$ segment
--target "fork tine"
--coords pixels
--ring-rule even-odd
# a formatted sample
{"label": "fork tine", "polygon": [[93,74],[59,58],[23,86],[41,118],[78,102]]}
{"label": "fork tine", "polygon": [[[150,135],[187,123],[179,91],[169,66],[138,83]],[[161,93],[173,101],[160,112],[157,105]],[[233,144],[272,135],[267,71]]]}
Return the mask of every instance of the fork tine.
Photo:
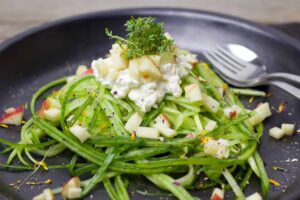
{"label": "fork tine", "polygon": [[258,67],[253,64],[249,62],[246,62],[235,56],[229,52],[225,49],[220,47],[217,48],[229,57],[227,58],[231,58],[233,60],[231,61],[237,64],[235,65],[231,65],[233,66],[237,66],[242,67],[241,71],[242,71],[247,74],[251,73],[256,70],[256,68]]}
{"label": "fork tine", "polygon": [[219,58],[219,62],[222,62],[223,65],[226,65],[226,67],[231,69],[231,70],[236,72],[241,71],[241,68],[234,66],[233,67],[234,63],[233,64],[231,60],[230,60],[224,55],[216,49],[212,51],[211,50],[211,54],[212,54],[217,58]]}
{"label": "fork tine", "polygon": [[228,57],[232,59],[232,61],[236,63],[240,66],[244,68],[246,68],[253,64],[246,62],[235,56],[229,52],[225,49],[221,47],[218,47],[218,49],[228,56]]}
{"label": "fork tine", "polygon": [[215,49],[216,54],[217,54],[222,58],[227,61],[230,65],[231,66],[236,69],[240,71],[244,68],[245,68],[244,63],[245,62],[239,62],[239,60],[232,55],[224,49],[220,47],[218,47],[216,51]]}
{"label": "fork tine", "polygon": [[230,66],[228,69],[228,64],[226,63],[224,63],[224,61],[218,57],[213,54],[213,53],[207,51],[205,52],[204,53],[205,57],[214,65],[216,69],[217,69],[225,75],[231,77],[237,74],[238,73],[230,68]]}

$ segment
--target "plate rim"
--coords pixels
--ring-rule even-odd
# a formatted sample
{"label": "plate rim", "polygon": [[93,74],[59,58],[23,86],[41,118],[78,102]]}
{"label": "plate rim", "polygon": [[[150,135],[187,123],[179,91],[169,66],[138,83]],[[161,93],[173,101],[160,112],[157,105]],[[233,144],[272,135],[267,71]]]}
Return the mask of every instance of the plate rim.
{"label": "plate rim", "polygon": [[[13,36],[3,41],[0,45],[0,53],[1,53],[15,44],[31,36],[51,28],[62,26],[66,24],[71,23],[77,21],[86,20],[90,18],[101,17],[111,17],[129,15],[141,16],[154,15],[158,15],[171,16],[173,15],[185,17],[196,18],[194,17],[201,18],[214,19],[221,22],[238,26],[262,34],[275,40],[289,45],[299,51],[300,56],[300,40],[297,39],[290,36],[285,33],[275,29],[267,25],[256,22],[238,17],[220,13],[198,9],[192,9],[169,7],[138,7],[136,8],[132,8],[112,9],[101,11],[90,12],[82,14],[66,17],[52,21],[41,24],[16,34]],[[285,199],[294,200],[300,198],[300,191],[295,190],[293,191],[284,193],[278,196],[279,200],[284,196]]]}
{"label": "plate rim", "polygon": [[168,7],[140,7],[136,8],[112,9],[109,10],[92,12],[71,16],[44,23],[20,32],[9,38],[3,41],[0,45],[0,53],[15,43],[21,41],[27,37],[53,27],[60,26],[71,22],[83,20],[90,18],[97,17],[107,17],[129,15],[139,15],[144,16],[151,13],[161,15],[163,11],[167,16],[171,16],[173,13],[177,16],[194,17],[204,17],[212,19],[214,18],[220,21],[228,23],[235,25],[242,26],[245,28],[254,30],[270,37],[275,40],[287,43],[295,48],[300,51],[300,40],[299,40],[269,26],[256,22],[235,16],[197,9],[191,9]]}

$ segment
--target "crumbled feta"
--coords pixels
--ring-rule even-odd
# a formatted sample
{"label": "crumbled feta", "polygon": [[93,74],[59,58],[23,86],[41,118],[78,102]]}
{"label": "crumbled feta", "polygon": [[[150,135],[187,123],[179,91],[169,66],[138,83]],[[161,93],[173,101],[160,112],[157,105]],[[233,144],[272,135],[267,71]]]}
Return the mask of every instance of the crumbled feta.
{"label": "crumbled feta", "polygon": [[[153,108],[157,107],[157,105],[167,93],[177,97],[182,94],[181,83],[181,78],[187,75],[192,68],[192,64],[197,61],[196,55],[189,53],[178,55],[175,63],[160,64],[157,68],[162,75],[160,79],[156,80],[146,77],[140,76],[138,79],[131,76],[127,66],[120,66],[116,67],[113,56],[114,56],[114,51],[110,51],[112,57],[104,58],[106,59],[100,58],[92,62],[92,67],[95,76],[102,84],[110,89],[115,98],[123,98],[127,96],[140,108],[142,112],[146,112]],[[119,53],[121,49],[117,49],[117,51]],[[113,49],[117,48],[113,45]]]}
{"label": "crumbled feta", "polygon": [[133,89],[129,92],[128,97],[133,101],[134,101],[137,106],[144,112],[148,111],[153,107],[157,106],[157,103],[161,101],[165,94],[164,91],[159,88],[157,83],[155,82],[149,82],[147,83],[141,84],[141,86],[137,88]]}

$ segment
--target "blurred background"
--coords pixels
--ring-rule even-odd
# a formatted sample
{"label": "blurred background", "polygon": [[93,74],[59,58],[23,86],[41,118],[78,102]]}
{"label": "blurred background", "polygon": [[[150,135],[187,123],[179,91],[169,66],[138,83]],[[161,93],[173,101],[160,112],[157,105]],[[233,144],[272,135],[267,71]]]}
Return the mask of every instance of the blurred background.
{"label": "blurred background", "polygon": [[247,19],[261,23],[270,24],[300,23],[300,0],[0,0],[0,43],[18,33],[38,25],[66,17],[90,12],[133,7],[173,7],[198,9],[205,10],[227,14]]}

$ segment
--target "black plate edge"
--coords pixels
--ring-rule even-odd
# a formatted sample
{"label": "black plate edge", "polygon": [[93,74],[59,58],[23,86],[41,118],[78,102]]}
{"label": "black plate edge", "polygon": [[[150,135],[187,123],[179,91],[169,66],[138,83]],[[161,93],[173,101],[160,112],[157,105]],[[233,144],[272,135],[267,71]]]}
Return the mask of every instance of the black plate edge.
{"label": "black plate edge", "polygon": [[[219,13],[197,9],[185,9],[170,7],[149,7],[145,8],[141,7],[139,8],[135,8],[115,9],[104,11],[99,11],[83,14],[68,17],[43,24],[29,29],[19,33],[6,40],[0,44],[0,53],[15,43],[21,41],[27,37],[33,34],[37,34],[42,31],[44,31],[52,27],[60,26],[69,23],[73,21],[82,20],[99,16],[106,17],[129,15],[141,16],[154,15],[160,15],[163,13],[168,16],[172,16],[174,14],[178,16],[189,17],[199,17],[203,18],[216,19],[221,22],[227,23],[244,27],[246,29],[255,31],[272,38],[272,39],[283,42],[282,41],[300,51],[300,41],[280,31],[266,25],[244,19],[237,17]],[[279,197],[285,196],[284,199],[289,200],[296,200],[300,199],[300,191],[296,192],[288,193]],[[5,188],[3,188],[2,194],[9,198],[14,198],[14,193],[12,193]]]}
{"label": "black plate edge", "polygon": [[179,15],[185,17],[196,17],[200,15],[211,19],[218,19],[219,21],[237,25],[242,26],[247,29],[255,30],[255,31],[271,37],[276,40],[280,41],[284,41],[290,45],[294,47],[300,51],[300,41],[290,36],[271,27],[244,19],[237,17],[208,11],[193,9],[186,9],[167,7],[150,7],[148,8],[134,8],[116,9],[104,11],[99,11],[83,14],[68,17],[43,24],[17,34],[6,40],[0,44],[0,52],[7,48],[11,45],[25,38],[30,35],[38,33],[54,26],[59,26],[68,23],[72,21],[82,20],[98,16],[108,17],[112,16],[133,15],[142,15],[159,14],[163,13],[170,16],[174,14]]}

